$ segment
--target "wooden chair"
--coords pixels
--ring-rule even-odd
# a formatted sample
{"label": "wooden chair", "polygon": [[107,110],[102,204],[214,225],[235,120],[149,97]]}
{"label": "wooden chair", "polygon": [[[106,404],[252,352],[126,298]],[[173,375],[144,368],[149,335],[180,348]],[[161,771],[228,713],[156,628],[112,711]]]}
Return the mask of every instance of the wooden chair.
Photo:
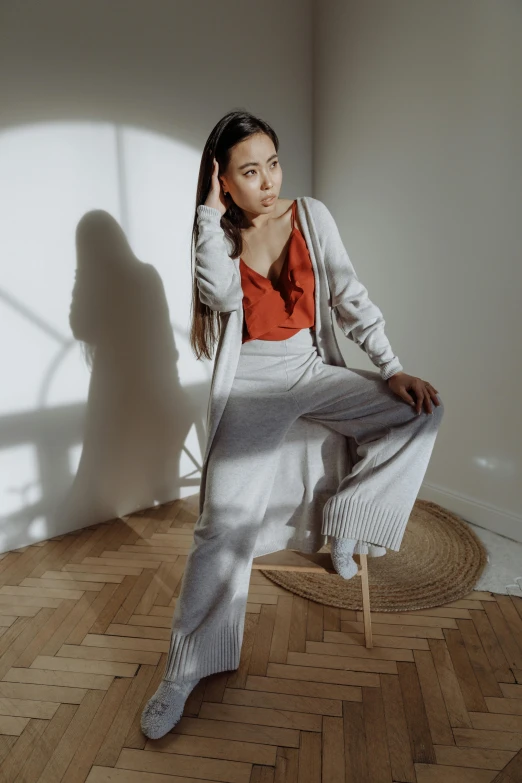
{"label": "wooden chair", "polygon": [[[253,569],[308,572],[317,573],[336,573],[331,560],[331,556],[328,552],[308,554],[292,550],[285,550],[255,558],[252,564]],[[361,580],[365,644],[366,648],[373,648],[370,606],[369,584],[368,579],[367,554],[353,555],[355,561],[358,565],[358,572],[353,578],[359,576]]]}

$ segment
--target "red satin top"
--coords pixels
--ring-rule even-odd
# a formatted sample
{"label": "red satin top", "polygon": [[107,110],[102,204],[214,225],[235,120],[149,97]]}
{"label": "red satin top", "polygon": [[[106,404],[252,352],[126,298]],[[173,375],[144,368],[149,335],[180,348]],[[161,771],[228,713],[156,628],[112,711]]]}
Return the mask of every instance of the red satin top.
{"label": "red satin top", "polygon": [[315,327],[315,306],[314,302],[315,280],[311,259],[304,237],[295,224],[296,199],[292,206],[292,231],[286,257],[277,282],[273,285],[269,279],[252,269],[240,258],[241,283],[243,291],[243,309],[244,315],[242,344],[254,339],[273,340],[283,340],[295,334],[303,328]]}

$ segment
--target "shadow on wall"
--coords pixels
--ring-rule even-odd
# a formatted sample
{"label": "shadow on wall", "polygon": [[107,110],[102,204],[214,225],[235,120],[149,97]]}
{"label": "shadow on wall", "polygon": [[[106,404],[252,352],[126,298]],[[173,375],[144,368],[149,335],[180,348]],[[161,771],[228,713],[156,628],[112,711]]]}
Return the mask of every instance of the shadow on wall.
{"label": "shadow on wall", "polygon": [[[91,375],[83,425],[83,448],[76,476],[66,494],[49,514],[49,527],[58,533],[107,520],[178,497],[181,453],[189,430],[195,425],[202,451],[206,437],[200,417],[201,401],[188,396],[181,386],[177,368],[178,352],[175,345],[163,283],[155,266],[141,261],[135,256],[119,223],[105,210],[93,210],[83,215],[76,229],[77,266],[69,318],[73,335],[81,344]],[[61,431],[53,432],[53,450],[66,452],[70,445],[69,429],[63,433],[65,441],[60,445]],[[193,486],[200,486],[198,476]]]}

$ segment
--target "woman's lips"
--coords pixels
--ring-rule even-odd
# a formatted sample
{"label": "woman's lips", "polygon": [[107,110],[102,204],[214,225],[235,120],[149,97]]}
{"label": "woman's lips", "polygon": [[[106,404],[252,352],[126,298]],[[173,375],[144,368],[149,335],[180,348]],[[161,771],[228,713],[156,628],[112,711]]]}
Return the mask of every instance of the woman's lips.
{"label": "woman's lips", "polygon": [[262,201],[263,204],[268,204],[272,203],[275,199],[277,197],[273,196],[271,198],[263,200]]}

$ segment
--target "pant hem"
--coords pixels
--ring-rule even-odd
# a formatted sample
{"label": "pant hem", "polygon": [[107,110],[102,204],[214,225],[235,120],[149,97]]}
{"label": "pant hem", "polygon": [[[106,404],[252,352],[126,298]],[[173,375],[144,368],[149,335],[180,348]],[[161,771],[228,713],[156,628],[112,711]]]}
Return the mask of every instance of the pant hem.
{"label": "pant hem", "polygon": [[239,667],[244,628],[244,617],[234,623],[223,623],[206,638],[197,630],[188,634],[183,634],[173,630],[171,636],[170,646],[163,679],[180,682],[192,679],[200,679],[214,673],[231,670],[235,670]]}
{"label": "pant hem", "polygon": [[406,526],[409,519],[411,509],[406,511],[402,508],[396,508],[361,497],[352,495],[348,497],[338,494],[329,498],[323,509],[323,522],[321,532],[330,536],[355,539],[369,542],[395,551],[399,551]]}

